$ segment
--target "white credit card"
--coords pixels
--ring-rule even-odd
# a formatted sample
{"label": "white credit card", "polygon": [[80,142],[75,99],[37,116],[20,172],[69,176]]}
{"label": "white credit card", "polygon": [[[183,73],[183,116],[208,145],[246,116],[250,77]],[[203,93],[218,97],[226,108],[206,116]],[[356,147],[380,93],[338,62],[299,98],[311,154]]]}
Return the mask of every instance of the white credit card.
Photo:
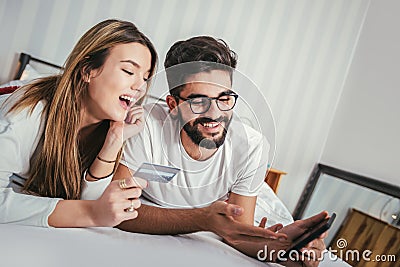
{"label": "white credit card", "polygon": [[172,179],[180,170],[181,169],[177,168],[166,166],[149,163],[143,163],[139,168],[134,174],[133,176],[141,178],[150,181],[158,182],[167,183],[172,180]]}

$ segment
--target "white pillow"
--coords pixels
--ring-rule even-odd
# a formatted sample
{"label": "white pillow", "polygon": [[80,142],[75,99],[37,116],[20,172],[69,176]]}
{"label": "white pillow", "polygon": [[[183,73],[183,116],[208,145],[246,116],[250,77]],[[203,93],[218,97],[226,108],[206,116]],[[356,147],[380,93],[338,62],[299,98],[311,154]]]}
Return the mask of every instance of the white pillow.
{"label": "white pillow", "polygon": [[280,223],[284,225],[287,225],[293,222],[293,219],[291,214],[286,207],[269,186],[264,182],[257,198],[256,206],[255,211],[255,225],[259,225],[260,222],[263,217],[267,217],[267,221],[266,226],[268,227],[273,225],[277,223]]}
{"label": "white pillow", "polygon": [[39,73],[38,71],[29,64],[27,64],[20,78],[21,81],[30,81],[34,79],[41,78],[49,75],[47,74]]}
{"label": "white pillow", "polygon": [[27,84],[27,81],[17,80],[13,80],[9,82],[4,84],[0,85],[0,88],[10,87],[17,86],[19,87],[24,85]]}

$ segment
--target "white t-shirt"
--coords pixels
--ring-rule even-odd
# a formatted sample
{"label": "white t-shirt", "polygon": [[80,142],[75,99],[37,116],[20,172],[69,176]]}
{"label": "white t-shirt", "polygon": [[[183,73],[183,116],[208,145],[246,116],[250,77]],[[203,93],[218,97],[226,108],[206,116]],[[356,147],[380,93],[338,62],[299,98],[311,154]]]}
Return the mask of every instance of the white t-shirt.
{"label": "white t-shirt", "polygon": [[240,122],[238,118],[234,116],[228,130],[224,144],[220,147],[214,155],[205,161],[198,161],[191,158],[186,152],[181,142],[180,133],[180,124],[178,120],[171,118],[167,106],[159,104],[150,104],[145,106],[145,128],[140,134],[128,140],[121,162],[132,170],[137,170],[143,162],[147,162],[175,167],[182,170],[168,183],[150,182],[148,187],[143,191],[143,195],[152,202],[164,207],[175,208],[183,208],[204,207],[218,200],[226,200],[230,192],[245,196],[256,196],[265,176],[267,167],[269,145],[263,135],[246,125]]}

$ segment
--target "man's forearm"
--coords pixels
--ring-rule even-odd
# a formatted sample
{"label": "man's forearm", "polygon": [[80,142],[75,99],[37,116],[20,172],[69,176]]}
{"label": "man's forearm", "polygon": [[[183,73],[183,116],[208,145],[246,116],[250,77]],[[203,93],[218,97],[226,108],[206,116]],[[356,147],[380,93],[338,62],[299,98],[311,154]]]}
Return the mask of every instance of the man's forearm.
{"label": "man's forearm", "polygon": [[139,216],[135,219],[126,221],[117,226],[119,229],[130,232],[135,232],[139,233],[168,235],[183,234],[206,230],[204,221],[205,213],[204,209],[200,208],[190,209],[171,209],[155,207],[146,205],[142,205],[138,210]]}
{"label": "man's forearm", "polygon": [[236,221],[234,217],[241,215],[242,211],[238,206],[221,201],[217,201],[208,207],[203,208],[181,209],[169,209],[143,205],[138,210],[138,218],[123,222],[116,227],[124,231],[150,234],[171,235],[191,233],[201,231],[209,231],[218,235],[228,244],[249,256],[256,257],[259,250],[264,248],[267,240],[278,243],[274,247],[282,246],[282,243],[275,238],[286,236],[286,235],[259,227]]}

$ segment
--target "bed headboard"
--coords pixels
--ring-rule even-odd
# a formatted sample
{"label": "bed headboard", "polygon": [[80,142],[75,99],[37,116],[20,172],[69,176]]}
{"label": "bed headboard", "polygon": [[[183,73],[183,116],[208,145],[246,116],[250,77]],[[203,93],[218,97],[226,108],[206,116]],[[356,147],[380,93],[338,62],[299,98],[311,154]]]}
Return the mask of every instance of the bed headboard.
{"label": "bed headboard", "polygon": [[22,75],[28,64],[33,66],[35,70],[40,71],[45,71],[42,73],[55,74],[53,73],[58,73],[64,69],[60,66],[43,60],[32,56],[30,54],[22,53],[21,53],[19,57],[19,60],[17,70],[13,80],[17,80],[21,79]]}
{"label": "bed headboard", "polygon": [[[17,70],[13,80],[30,80],[32,79],[59,73],[63,71],[63,67],[35,57],[29,54],[21,53],[19,59]],[[161,102],[165,102],[165,99],[151,94],[147,94],[146,98],[144,103]],[[25,77],[27,75],[30,77]]]}

